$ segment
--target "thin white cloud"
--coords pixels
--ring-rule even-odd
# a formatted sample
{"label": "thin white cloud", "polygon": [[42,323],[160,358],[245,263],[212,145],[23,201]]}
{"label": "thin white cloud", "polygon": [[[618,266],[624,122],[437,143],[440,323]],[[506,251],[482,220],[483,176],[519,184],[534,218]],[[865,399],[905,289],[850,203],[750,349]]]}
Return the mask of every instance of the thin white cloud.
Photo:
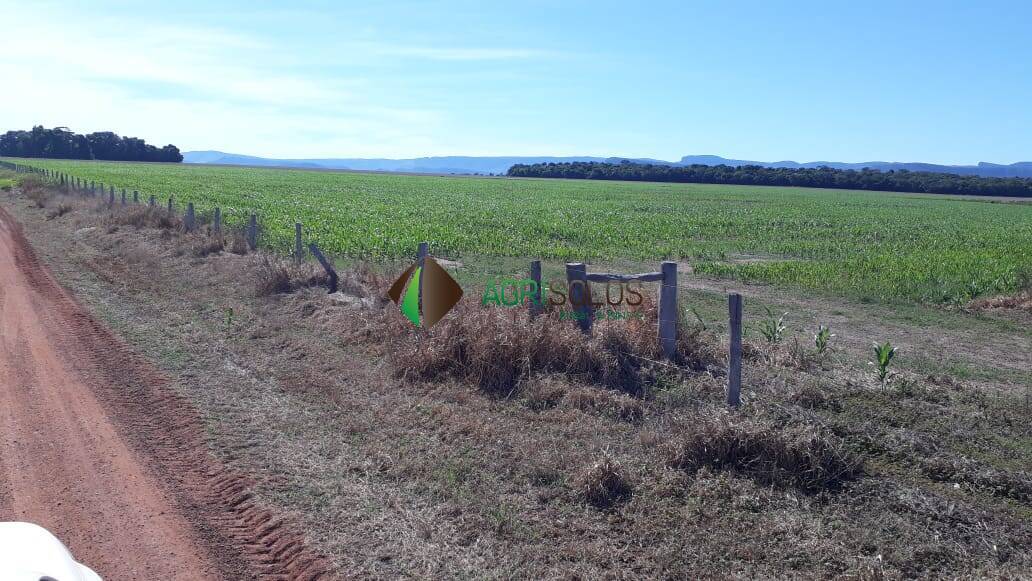
{"label": "thin white cloud", "polygon": [[[282,38],[266,38],[234,29],[177,25],[174,21],[160,23],[124,13],[78,10],[74,6],[0,4],[5,17],[4,49],[0,51],[0,76],[8,88],[0,112],[0,130],[30,127],[34,124],[61,125],[83,132],[107,130],[144,138],[156,144],[174,143],[184,149],[213,149],[275,157],[419,156],[434,153],[468,152],[461,136],[447,129],[452,119],[411,96],[421,94],[421,79],[403,75],[377,79],[377,68],[393,61],[425,60],[430,61],[477,62],[542,58],[549,53],[533,49],[478,47],[451,48],[355,40],[320,48],[318,39],[303,47],[285,46]],[[313,58],[333,65],[331,74],[324,67],[308,75]]]}
{"label": "thin white cloud", "polygon": [[446,48],[419,46],[411,46],[380,44],[367,44],[367,49],[376,54],[387,56],[409,57],[430,60],[453,61],[486,61],[542,58],[551,54],[547,51],[533,49],[511,48]]}

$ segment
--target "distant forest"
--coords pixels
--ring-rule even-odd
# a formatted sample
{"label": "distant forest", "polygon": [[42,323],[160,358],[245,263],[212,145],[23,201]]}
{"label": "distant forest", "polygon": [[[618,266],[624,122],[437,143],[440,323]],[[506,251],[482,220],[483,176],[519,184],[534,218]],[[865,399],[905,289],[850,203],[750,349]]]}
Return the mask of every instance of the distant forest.
{"label": "distant forest", "polygon": [[839,170],[826,167],[814,168],[769,168],[752,165],[734,167],[725,165],[696,165],[682,166],[643,164],[625,160],[619,163],[587,162],[527,164],[516,164],[509,169],[507,175],[514,177],[533,177],[721,184],[807,187],[966,195],[1032,197],[1032,179],[1016,178],[995,178],[902,170],[885,172],[867,169],[859,170]]}
{"label": "distant forest", "polygon": [[63,127],[48,129],[36,125],[31,131],[10,131],[0,136],[0,156],[14,157],[121,161],[182,162],[183,158],[178,148],[173,145],[166,145],[160,149],[134,137],[122,137],[112,132],[96,132],[86,135],[77,134]]}

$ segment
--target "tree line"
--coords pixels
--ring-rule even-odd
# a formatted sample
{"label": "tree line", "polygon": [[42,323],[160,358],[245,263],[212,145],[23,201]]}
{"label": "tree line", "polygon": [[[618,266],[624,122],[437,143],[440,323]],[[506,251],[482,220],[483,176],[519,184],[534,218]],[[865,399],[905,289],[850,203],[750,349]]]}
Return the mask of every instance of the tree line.
{"label": "tree line", "polygon": [[514,177],[532,177],[723,184],[807,187],[966,195],[1032,197],[1032,179],[1020,178],[993,178],[976,176],[902,170],[879,171],[866,168],[862,170],[840,170],[827,167],[811,168],[769,168],[761,166],[695,165],[683,166],[644,164],[624,160],[620,163],[586,162],[516,164],[509,169],[507,175]]}
{"label": "tree line", "polygon": [[144,140],[133,137],[122,137],[112,132],[96,132],[85,135],[75,133],[64,127],[48,129],[41,126],[35,126],[29,131],[9,131],[0,136],[0,156],[38,158],[163,162],[182,162],[183,156],[175,145],[167,145],[161,148],[147,144]]}

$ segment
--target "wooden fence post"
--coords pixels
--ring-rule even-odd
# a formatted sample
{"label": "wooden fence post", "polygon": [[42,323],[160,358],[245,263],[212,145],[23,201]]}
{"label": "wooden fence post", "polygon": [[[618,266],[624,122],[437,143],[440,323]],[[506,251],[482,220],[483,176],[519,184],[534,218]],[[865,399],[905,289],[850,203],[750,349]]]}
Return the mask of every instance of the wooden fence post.
{"label": "wooden fence post", "polygon": [[169,215],[174,215],[174,203],[173,196],[168,197],[167,207],[167,211]]}
{"label": "wooden fence post", "polygon": [[676,344],[678,317],[677,276],[677,263],[672,261],[664,261],[661,266],[662,276],[660,294],[659,317],[659,337],[662,350],[667,359],[673,359],[676,355]]}
{"label": "wooden fence post", "polygon": [[304,249],[302,245],[302,223],[295,223],[295,250],[294,257],[295,261],[299,263],[303,261],[304,257]]}
{"label": "wooden fence post", "polygon": [[593,321],[590,288],[587,280],[586,265],[582,263],[567,263],[566,267],[568,287],[568,296],[572,309],[577,315],[578,324],[584,333],[590,334]]}
{"label": "wooden fence post", "polygon": [[247,240],[249,248],[253,251],[257,249],[258,234],[257,219],[257,215],[253,212],[250,216],[247,232]]}
{"label": "wooden fence post", "polygon": [[109,194],[108,203],[109,207],[114,205],[115,195],[114,187],[112,186],[111,186]]}
{"label": "wooden fence post", "polygon": [[121,205],[125,206],[127,203],[127,195],[126,190],[122,187],[121,194]]}
{"label": "wooden fence post", "polygon": [[154,195],[153,194],[149,196],[149,201],[148,203],[149,207],[155,207],[156,205],[156,199]]}
{"label": "wooden fence post", "polygon": [[135,204],[139,204],[139,193],[137,190],[133,190],[133,203]]}
{"label": "wooden fence post", "polygon": [[213,235],[216,237],[221,237],[222,233],[222,217],[221,210],[218,206],[214,209],[213,228]]}
{"label": "wooden fence post", "polygon": [[542,285],[541,264],[540,260],[533,260],[530,265],[530,274],[531,278],[536,284],[536,289],[533,296],[533,301],[530,307],[530,312],[531,316],[536,316],[543,311],[542,297],[543,295]]}
{"label": "wooden fence post", "polygon": [[186,232],[190,232],[194,230],[195,224],[195,210],[193,202],[188,202],[185,216],[184,217],[184,229]]}
{"label": "wooden fence post", "polygon": [[730,343],[729,350],[728,377],[727,402],[729,406],[736,407],[740,406],[741,370],[742,344],[742,296],[736,292],[728,295],[729,303]]}
{"label": "wooden fence post", "polygon": [[338,276],[334,268],[318,248],[315,243],[310,243],[309,248],[311,252],[316,258],[326,271],[330,278],[329,285],[329,293],[331,294],[337,292],[338,288]]}

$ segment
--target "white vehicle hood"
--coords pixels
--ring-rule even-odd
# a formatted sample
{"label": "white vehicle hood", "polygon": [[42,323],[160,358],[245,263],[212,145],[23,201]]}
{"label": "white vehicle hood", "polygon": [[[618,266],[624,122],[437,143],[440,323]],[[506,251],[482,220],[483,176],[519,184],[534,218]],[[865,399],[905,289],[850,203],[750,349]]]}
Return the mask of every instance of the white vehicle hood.
{"label": "white vehicle hood", "polygon": [[89,568],[76,562],[66,547],[53,535],[45,529],[35,524],[22,522],[0,522],[0,579],[7,581],[102,581],[100,577]]}

